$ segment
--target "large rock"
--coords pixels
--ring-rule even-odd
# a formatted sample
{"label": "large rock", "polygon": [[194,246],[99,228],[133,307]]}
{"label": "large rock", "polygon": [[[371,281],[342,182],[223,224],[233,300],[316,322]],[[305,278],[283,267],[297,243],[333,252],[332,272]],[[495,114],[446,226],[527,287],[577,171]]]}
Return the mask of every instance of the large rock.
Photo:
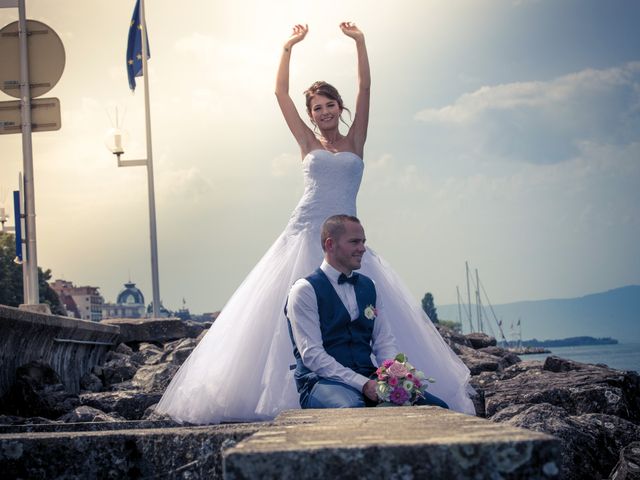
{"label": "large rock", "polygon": [[454,352],[458,353],[457,348],[458,345],[461,345],[472,348],[471,344],[464,334],[455,331],[446,327],[436,324],[435,326],[442,337],[453,350]]}
{"label": "large rock", "polygon": [[563,478],[570,480],[580,480],[588,478],[602,478],[607,476],[616,463],[620,449],[640,436],[640,427],[631,422],[614,416],[602,414],[571,415],[563,408],[545,403],[540,404],[516,405],[505,408],[492,417],[492,420],[549,434],[559,438],[562,444],[562,464]]}
{"label": "large rock", "polygon": [[179,368],[177,365],[170,363],[165,363],[157,365],[146,365],[141,367],[133,378],[132,381],[133,386],[145,392],[157,392],[162,394]]}
{"label": "large rock", "polygon": [[169,354],[166,359],[168,363],[169,362],[177,366],[181,366],[184,362],[191,354],[195,348],[181,348],[177,349]]}
{"label": "large rock", "polygon": [[115,349],[114,350],[115,352],[127,355],[127,356],[131,356],[133,353],[133,349],[129,346],[124,343],[119,343]]}
{"label": "large rock", "polygon": [[148,393],[137,391],[118,391],[114,392],[86,393],[80,395],[80,401],[83,405],[87,405],[108,413],[114,412],[129,420],[140,420],[148,407],[158,402],[163,394],[159,393]]}
{"label": "large rock", "polygon": [[477,375],[482,372],[493,371],[491,372],[499,371],[508,366],[508,362],[501,357],[496,356],[468,347],[462,345],[458,345],[458,354],[460,358],[469,369],[472,375]]}
{"label": "large rock", "polygon": [[76,408],[72,411],[62,416],[57,420],[67,423],[101,422],[114,422],[123,420],[124,418],[117,414],[110,415],[98,409],[85,405]]}
{"label": "large rock", "polygon": [[194,348],[197,344],[197,339],[191,338],[185,338],[164,344],[163,349],[166,352],[173,351],[177,349],[186,348]]}
{"label": "large rock", "polygon": [[619,461],[609,477],[612,480],[636,480],[640,478],[640,441],[635,441],[621,450]]}
{"label": "large rock", "polygon": [[139,365],[155,365],[163,361],[162,358],[164,354],[163,349],[154,344],[148,343],[142,343],[138,345],[138,350],[131,355],[131,361]]}
{"label": "large rock", "polygon": [[502,363],[503,368],[516,364],[521,362],[521,359],[514,353],[506,349],[500,347],[494,346],[479,348],[479,352],[485,353],[497,357],[504,359]]}
{"label": "large rock", "polygon": [[35,417],[56,418],[71,410],[80,404],[77,395],[66,391],[57,373],[47,364],[35,361],[19,367],[16,372],[16,381],[2,401],[1,411],[10,414],[25,417]]}
{"label": "large rock", "polygon": [[197,340],[192,338],[189,338],[178,341],[169,343],[164,346],[164,353],[162,357],[162,362],[169,362],[179,366],[186,360],[197,345]]}
{"label": "large rock", "polygon": [[497,345],[497,342],[495,338],[483,333],[475,332],[465,335],[465,336],[473,348],[478,349]]}
{"label": "large rock", "polygon": [[94,367],[94,372],[102,379],[103,383],[107,386],[129,380],[134,376],[138,369],[138,365],[134,364],[129,356],[121,355],[110,360],[101,366]]}
{"label": "large rock", "polygon": [[98,376],[93,373],[86,373],[80,380],[80,385],[81,391],[85,391],[98,392],[102,391],[104,389],[104,385],[102,381]]}
{"label": "large rock", "polygon": [[[591,413],[602,413],[619,416],[622,418],[637,421],[640,417],[640,401],[638,393],[638,375],[633,372],[623,372],[603,367],[573,362],[566,364],[557,359],[551,359],[542,367],[525,368],[529,365],[523,362],[507,368],[502,372],[498,372],[494,378],[485,375],[480,386],[478,379],[472,382],[475,388],[480,388],[484,391],[486,412],[487,416],[492,416],[501,410],[513,405],[523,404],[547,403],[564,408],[571,415]],[[553,370],[547,370],[547,363]]]}

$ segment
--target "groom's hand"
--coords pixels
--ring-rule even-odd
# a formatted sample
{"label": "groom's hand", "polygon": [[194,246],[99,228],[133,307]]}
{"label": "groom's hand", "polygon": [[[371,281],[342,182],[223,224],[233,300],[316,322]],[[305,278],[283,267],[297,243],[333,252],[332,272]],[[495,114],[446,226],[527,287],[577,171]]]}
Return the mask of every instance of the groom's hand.
{"label": "groom's hand", "polygon": [[363,387],[362,392],[367,398],[373,401],[377,402],[378,400],[378,396],[376,392],[377,381],[373,380],[369,380]]}

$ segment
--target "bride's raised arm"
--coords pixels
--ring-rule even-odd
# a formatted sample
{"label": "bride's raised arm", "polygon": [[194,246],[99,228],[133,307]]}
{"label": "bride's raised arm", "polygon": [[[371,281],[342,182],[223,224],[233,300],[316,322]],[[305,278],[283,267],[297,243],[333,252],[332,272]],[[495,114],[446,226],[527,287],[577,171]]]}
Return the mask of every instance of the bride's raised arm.
{"label": "bride's raised arm", "polygon": [[315,136],[312,131],[305,123],[300,116],[289,94],[289,69],[292,50],[294,45],[303,40],[308,32],[308,25],[294,25],[291,36],[284,44],[277,75],[275,93],[282,113],[289,128],[300,147],[303,156],[311,149]]}
{"label": "bride's raised arm", "polygon": [[367,134],[369,115],[371,78],[368,56],[365,42],[364,35],[353,22],[344,22],[340,24],[342,32],[355,40],[357,52],[358,72],[358,89],[355,114],[353,122],[348,133],[348,137],[354,148],[356,153],[362,157]]}

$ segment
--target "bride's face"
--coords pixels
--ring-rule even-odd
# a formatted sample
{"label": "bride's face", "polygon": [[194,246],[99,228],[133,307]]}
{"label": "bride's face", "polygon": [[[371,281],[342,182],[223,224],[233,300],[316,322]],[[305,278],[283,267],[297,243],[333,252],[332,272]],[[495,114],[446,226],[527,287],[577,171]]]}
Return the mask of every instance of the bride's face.
{"label": "bride's face", "polygon": [[342,111],[337,101],[317,93],[311,100],[310,105],[310,110],[309,114],[312,121],[322,130],[337,128]]}

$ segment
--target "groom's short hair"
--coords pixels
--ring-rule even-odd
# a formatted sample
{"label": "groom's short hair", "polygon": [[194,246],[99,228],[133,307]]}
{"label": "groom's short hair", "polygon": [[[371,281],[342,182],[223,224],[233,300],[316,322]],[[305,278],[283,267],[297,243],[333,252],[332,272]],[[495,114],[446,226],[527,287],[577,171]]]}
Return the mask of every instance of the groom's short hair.
{"label": "groom's short hair", "polygon": [[349,221],[361,224],[360,220],[355,216],[344,214],[340,214],[338,215],[334,215],[326,219],[322,225],[321,234],[321,243],[323,251],[325,251],[325,246],[326,240],[330,237],[336,239],[346,232],[345,222]]}

